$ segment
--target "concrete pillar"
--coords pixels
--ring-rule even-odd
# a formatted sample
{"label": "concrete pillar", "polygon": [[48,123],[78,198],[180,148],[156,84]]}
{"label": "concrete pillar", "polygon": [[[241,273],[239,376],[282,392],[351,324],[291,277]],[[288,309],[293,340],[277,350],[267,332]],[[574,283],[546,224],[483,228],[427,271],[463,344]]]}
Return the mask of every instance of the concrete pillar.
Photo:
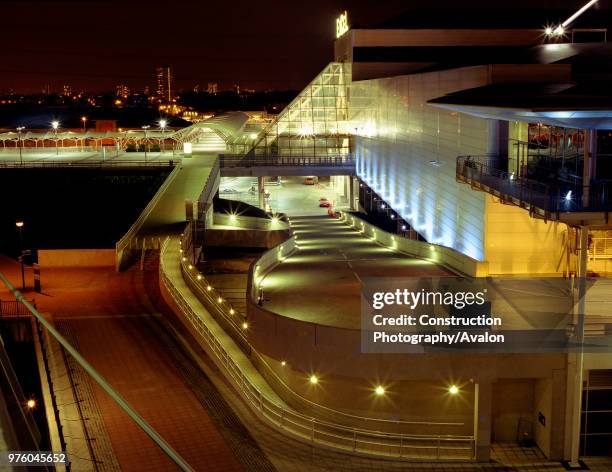
{"label": "concrete pillar", "polygon": [[566,457],[571,467],[580,467],[579,461],[580,453],[580,434],[582,403],[584,356],[583,352],[586,285],[588,254],[588,244],[589,226],[581,226],[579,230],[578,269],[577,279],[578,291],[577,295],[578,299],[575,305],[577,309],[574,313],[574,334],[572,342],[579,346],[576,351],[568,354],[568,373],[567,377],[568,383],[567,388],[568,394],[566,424],[567,437],[566,448]]}
{"label": "concrete pillar", "polygon": [[262,177],[258,177],[258,187],[259,203],[259,207],[263,209],[265,209],[265,177],[261,176]]}
{"label": "concrete pillar", "polygon": [[492,424],[492,385],[490,379],[473,384],[475,388],[474,421],[475,451],[475,460],[481,462],[486,462],[490,459]]}
{"label": "concrete pillar", "polygon": [[592,181],[595,177],[596,173],[597,147],[597,130],[585,130],[584,149],[583,176],[583,184],[582,203],[584,207],[588,207],[590,198],[590,186]]}
{"label": "concrete pillar", "polygon": [[358,202],[356,203],[355,189],[358,188],[359,183],[355,177],[350,176],[346,178],[348,179],[349,192],[348,196],[350,209],[354,211],[358,211]]}

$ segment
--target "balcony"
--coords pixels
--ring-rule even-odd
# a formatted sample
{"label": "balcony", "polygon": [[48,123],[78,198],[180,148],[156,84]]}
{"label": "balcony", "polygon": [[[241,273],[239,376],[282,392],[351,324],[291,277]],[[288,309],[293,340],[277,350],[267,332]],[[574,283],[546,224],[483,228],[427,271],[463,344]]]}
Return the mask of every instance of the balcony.
{"label": "balcony", "polygon": [[459,182],[470,184],[472,188],[486,192],[499,198],[503,203],[516,205],[529,211],[530,216],[548,220],[559,221],[573,225],[588,225],[596,227],[607,227],[609,223],[609,213],[612,208],[612,181],[601,181],[588,186],[561,181],[553,182],[545,182],[516,176],[515,172],[509,172],[499,169],[498,159],[493,156],[458,156],[456,163],[456,177]]}

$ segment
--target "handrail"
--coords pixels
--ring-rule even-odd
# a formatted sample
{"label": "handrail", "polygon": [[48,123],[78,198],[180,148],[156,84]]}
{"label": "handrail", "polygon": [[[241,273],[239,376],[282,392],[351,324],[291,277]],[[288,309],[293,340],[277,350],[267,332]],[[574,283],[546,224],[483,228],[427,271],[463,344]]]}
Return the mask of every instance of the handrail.
{"label": "handrail", "polygon": [[[252,410],[275,428],[303,441],[313,444],[319,444],[336,449],[355,452],[367,455],[399,458],[404,457],[406,449],[436,450],[436,457],[440,459],[440,451],[459,451],[463,456],[453,458],[463,459],[472,457],[474,449],[474,436],[426,435],[391,433],[361,429],[321,420],[311,416],[305,415],[272,400],[255,385],[251,383],[238,364],[224,348],[204,321],[195,312],[167,275],[165,257],[168,249],[170,238],[166,238],[162,246],[160,261],[160,279],[177,306],[181,310],[205,343],[212,357],[223,372],[227,372],[229,378]],[[418,442],[435,441],[435,445],[410,444],[410,441]],[[442,446],[442,443],[454,443],[457,447]]]}
{"label": "handrail", "polygon": [[[272,374],[279,383],[291,390],[275,371],[269,368],[267,363],[250,344],[234,313],[228,312],[231,308],[223,298],[222,294],[218,292],[203,274],[198,271],[185,255],[191,252],[190,237],[186,230],[182,236],[180,243],[181,266],[183,278],[188,277],[188,285],[193,292],[195,287],[196,298],[213,308],[219,313],[225,324],[233,329],[229,333],[237,344],[245,347],[244,351],[250,355],[258,357],[269,369],[268,373]],[[280,262],[295,253],[297,245],[294,235],[282,243],[266,251],[257,259],[250,264],[247,279],[247,303],[257,303],[256,285],[253,281],[262,277]],[[333,415],[344,417],[351,420],[357,420],[372,423],[376,422],[399,425],[461,426],[465,423],[393,420],[365,417],[344,412],[315,403],[294,392],[292,393],[298,400],[325,411]],[[260,310],[265,311],[275,316],[282,316],[265,308],[259,307]],[[275,258],[273,263],[268,265],[264,261],[271,257]],[[316,323],[304,321],[305,324],[315,325]],[[247,321],[246,316],[239,321]],[[202,298],[198,297],[198,293],[202,295]],[[352,328],[343,328],[349,330]]]}
{"label": "handrail", "polygon": [[595,259],[612,259],[612,238],[599,237],[595,237],[590,240],[589,257]]}
{"label": "handrail", "polygon": [[207,211],[206,205],[207,201],[211,198],[211,193],[214,187],[217,177],[220,173],[220,162],[219,158],[216,158],[207,177],[207,179],[204,185],[203,189],[198,198],[198,220],[200,220],[202,216],[203,212]]}
{"label": "handrail", "polygon": [[179,453],[175,451],[155,429],[135,411],[132,407],[80,354],[31,303],[26,300],[23,296],[9,281],[1,272],[0,279],[13,295],[17,301],[21,302],[40,323],[92,378],[111,398],[155,443],[181,470],[191,472],[192,468]]}
{"label": "handrail", "polygon": [[160,200],[167,189],[175,179],[182,167],[181,165],[176,165],[159,188],[153,197],[148,203],[134,223],[130,227],[123,237],[116,243],[115,252],[116,250],[116,269],[119,270],[122,257],[122,253],[129,245],[131,241],[137,234],[145,220],[146,220]]}
{"label": "handrail", "polygon": [[608,211],[612,209],[612,184],[606,182],[587,186],[575,185],[551,185],[518,176],[511,172],[494,168],[484,162],[480,156],[458,156],[456,163],[456,178],[495,195],[511,203],[524,207],[528,207],[531,213],[537,210],[543,213],[545,218],[553,217],[559,219],[560,212],[577,212]]}
{"label": "handrail", "polygon": [[27,161],[23,162],[17,161],[6,161],[0,160],[0,168],[64,168],[68,167],[75,168],[121,167],[129,167],[166,168],[174,165],[174,161],[178,161],[181,159],[163,160],[151,160],[147,161],[137,160],[130,160],[111,159],[107,160],[92,160],[70,161],[55,160],[51,161]]}
{"label": "handrail", "polygon": [[356,162],[354,158],[351,154],[342,154],[330,156],[321,156],[311,155],[303,156],[281,155],[257,155],[251,156],[220,154],[220,164],[222,168],[237,167],[256,167],[275,166],[338,167],[354,167]]}

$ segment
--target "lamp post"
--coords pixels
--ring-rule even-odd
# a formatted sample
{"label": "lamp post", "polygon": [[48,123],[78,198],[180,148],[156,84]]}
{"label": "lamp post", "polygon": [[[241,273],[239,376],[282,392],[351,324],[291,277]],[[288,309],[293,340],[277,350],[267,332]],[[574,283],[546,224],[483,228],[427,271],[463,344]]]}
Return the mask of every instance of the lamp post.
{"label": "lamp post", "polygon": [[21,271],[22,285],[22,289],[25,290],[25,282],[24,263],[23,259],[24,255],[23,245],[23,235],[22,233],[24,225],[24,222],[20,220],[21,221],[16,221],[15,225],[18,231],[19,237],[19,248],[20,254],[19,259]]}
{"label": "lamp post", "polygon": [[86,116],[82,116],[81,119],[83,127],[83,131],[82,146],[82,152],[84,151],[84,147],[86,130],[87,117]]}
{"label": "lamp post", "polygon": [[[159,122],[159,128],[161,129],[162,133],[162,147],[165,143],[164,134],[166,126],[167,126],[167,120],[165,119],[161,119]],[[163,146],[161,149],[161,150],[163,154]]]}
{"label": "lamp post", "polygon": [[59,122],[57,121],[53,121],[51,124],[54,131],[55,138],[56,144],[56,155],[59,155],[59,149],[57,135],[59,126]]}
{"label": "lamp post", "polygon": [[145,160],[145,164],[147,161],[147,129],[151,128],[150,127],[149,125],[143,125],[142,128],[144,131],[144,144]]}
{"label": "lamp post", "polygon": [[20,126],[16,128],[18,135],[19,153],[21,166],[23,166],[23,162],[22,149],[23,145],[22,138],[22,132],[25,128],[24,126]]}

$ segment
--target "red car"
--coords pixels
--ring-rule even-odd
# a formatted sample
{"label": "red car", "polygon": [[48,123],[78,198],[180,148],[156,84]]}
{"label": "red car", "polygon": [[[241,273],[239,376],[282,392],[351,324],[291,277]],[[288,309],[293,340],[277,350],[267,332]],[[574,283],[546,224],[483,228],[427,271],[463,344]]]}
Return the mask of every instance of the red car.
{"label": "red car", "polygon": [[331,202],[327,199],[325,198],[321,198],[319,201],[319,207],[323,207],[327,208],[331,206]]}

